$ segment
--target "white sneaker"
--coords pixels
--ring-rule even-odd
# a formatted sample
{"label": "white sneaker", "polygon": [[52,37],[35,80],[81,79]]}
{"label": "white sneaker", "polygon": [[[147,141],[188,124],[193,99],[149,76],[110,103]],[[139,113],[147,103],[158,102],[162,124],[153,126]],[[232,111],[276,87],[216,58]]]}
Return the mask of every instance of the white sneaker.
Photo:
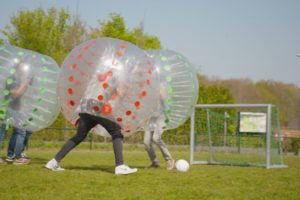
{"label": "white sneaker", "polygon": [[115,174],[118,175],[124,175],[133,173],[137,172],[137,168],[131,168],[126,165],[122,164],[124,165],[120,165],[116,167],[115,168]]}
{"label": "white sneaker", "polygon": [[65,169],[59,166],[57,161],[54,159],[50,160],[45,166],[46,168],[51,170],[54,171],[61,171],[65,170]]}

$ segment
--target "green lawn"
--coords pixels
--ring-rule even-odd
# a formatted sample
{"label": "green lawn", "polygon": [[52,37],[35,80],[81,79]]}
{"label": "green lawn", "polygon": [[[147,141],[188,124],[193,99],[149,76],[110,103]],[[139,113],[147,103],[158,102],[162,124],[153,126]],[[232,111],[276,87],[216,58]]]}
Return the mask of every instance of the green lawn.
{"label": "green lawn", "polygon": [[[138,173],[125,176],[118,176],[113,174],[114,170],[114,159],[111,148],[97,148],[91,151],[80,147],[71,152],[60,164],[68,170],[55,173],[42,167],[57,152],[57,148],[30,148],[27,153],[32,159],[31,164],[26,166],[16,166],[9,164],[0,166],[0,200],[6,200],[13,199],[17,200],[22,199],[36,199],[40,200],[49,199],[61,199],[65,200],[70,199],[98,199],[105,200],[126,199],[130,200],[139,199],[159,200],[164,199],[168,199],[172,200],[177,199],[183,200],[190,199],[229,199],[227,200],[237,199],[241,200],[248,199],[258,200],[263,199],[268,199],[273,200],[280,199],[287,200],[300,199],[300,157],[291,156],[285,158],[285,163],[290,167],[283,169],[268,169],[256,167],[248,167],[205,165],[192,165],[190,169],[187,173],[178,172],[174,170],[168,171],[162,167],[158,169],[145,169],[144,166],[148,165],[149,161],[145,152],[142,147],[125,147],[125,160],[127,164],[139,168]],[[183,158],[187,160],[189,155],[187,150],[178,150],[172,147],[172,154],[177,159]],[[157,151],[161,161],[162,159],[161,154]]]}

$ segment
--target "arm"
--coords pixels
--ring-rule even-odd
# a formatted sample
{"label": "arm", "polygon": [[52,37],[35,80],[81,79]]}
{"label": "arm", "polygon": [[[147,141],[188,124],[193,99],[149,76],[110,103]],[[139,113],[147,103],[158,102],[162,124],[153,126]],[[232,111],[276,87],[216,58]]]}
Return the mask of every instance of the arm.
{"label": "arm", "polygon": [[24,80],[26,81],[23,81],[19,87],[11,91],[11,97],[13,98],[17,98],[22,96],[26,91],[30,82],[29,80]]}
{"label": "arm", "polygon": [[118,81],[116,89],[117,93],[118,96],[122,99],[123,99],[125,95],[128,88],[127,84],[125,83],[126,82]]}

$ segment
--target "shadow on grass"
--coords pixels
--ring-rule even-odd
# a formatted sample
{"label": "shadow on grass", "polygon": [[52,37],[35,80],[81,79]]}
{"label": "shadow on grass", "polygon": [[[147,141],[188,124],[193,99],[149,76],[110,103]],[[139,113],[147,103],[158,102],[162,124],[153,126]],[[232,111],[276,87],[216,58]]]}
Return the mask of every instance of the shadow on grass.
{"label": "shadow on grass", "polygon": [[[97,171],[101,171],[106,172],[111,174],[112,172],[114,175],[115,169],[115,167],[110,165],[93,165],[89,166],[63,166],[67,169],[72,170],[86,170]],[[141,169],[145,169],[145,167],[143,166],[131,166],[129,167]]]}
{"label": "shadow on grass", "polygon": [[30,163],[35,164],[44,164],[44,165],[51,159],[40,158],[34,157],[30,157],[31,160]]}
{"label": "shadow on grass", "polygon": [[92,165],[90,166],[65,166],[64,165],[65,169],[70,170],[80,170],[97,171],[101,171],[109,173],[114,173],[114,168],[113,166],[101,165]]}

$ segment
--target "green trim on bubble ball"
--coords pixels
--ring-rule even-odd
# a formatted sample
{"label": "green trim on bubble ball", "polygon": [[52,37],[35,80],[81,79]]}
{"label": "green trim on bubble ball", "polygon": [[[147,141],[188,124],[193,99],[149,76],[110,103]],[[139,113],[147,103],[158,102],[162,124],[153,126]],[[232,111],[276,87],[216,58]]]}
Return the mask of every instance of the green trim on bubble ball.
{"label": "green trim on bubble ball", "polygon": [[21,62],[20,59],[16,58],[14,59],[14,63],[19,64]]}
{"label": "green trim on bubble ball", "polygon": [[167,101],[168,104],[171,105],[173,104],[173,99],[172,98],[168,98]]}
{"label": "green trim on bubble ball", "polygon": [[6,81],[7,84],[9,85],[13,83],[13,79],[12,78],[8,78]]}
{"label": "green trim on bubble ball", "polygon": [[43,94],[47,92],[47,89],[43,87],[43,88],[40,89],[40,92]]}
{"label": "green trim on bubble ball", "polygon": [[48,78],[47,77],[43,77],[42,80],[42,82],[46,83],[48,80]]}
{"label": "green trim on bubble ball", "polygon": [[169,94],[173,93],[173,89],[170,85],[167,89],[167,93]]}
{"label": "green trim on bubble ball", "polygon": [[10,74],[15,74],[16,72],[16,68],[12,68],[11,70],[10,68]]}
{"label": "green trim on bubble ball", "polygon": [[32,120],[33,122],[33,118],[31,117],[27,120],[31,122]]}
{"label": "green trim on bubble ball", "polygon": [[42,102],[43,100],[42,96],[41,98],[40,96],[38,99],[38,102]]}
{"label": "green trim on bubble ball", "polygon": [[21,51],[16,54],[19,56],[23,56],[24,54],[25,53]]}
{"label": "green trim on bubble ball", "polygon": [[165,71],[170,71],[171,67],[170,65],[164,65],[164,67],[163,67]]}
{"label": "green trim on bubble ball", "polygon": [[38,112],[38,108],[34,108],[33,111],[34,113]]}
{"label": "green trim on bubble ball", "polygon": [[44,66],[42,66],[42,68],[44,72],[48,72],[48,67]]}
{"label": "green trim on bubble ball", "polygon": [[161,60],[165,62],[167,59],[167,57],[163,56],[161,56]]}
{"label": "green trim on bubble ball", "polygon": [[166,81],[171,82],[172,81],[172,77],[171,76],[167,76],[166,79]]}
{"label": "green trim on bubble ball", "polygon": [[24,128],[28,126],[28,124],[23,124],[22,127]]}
{"label": "green trim on bubble ball", "polygon": [[10,91],[6,89],[3,90],[3,95],[6,96],[8,96],[10,93]]}

